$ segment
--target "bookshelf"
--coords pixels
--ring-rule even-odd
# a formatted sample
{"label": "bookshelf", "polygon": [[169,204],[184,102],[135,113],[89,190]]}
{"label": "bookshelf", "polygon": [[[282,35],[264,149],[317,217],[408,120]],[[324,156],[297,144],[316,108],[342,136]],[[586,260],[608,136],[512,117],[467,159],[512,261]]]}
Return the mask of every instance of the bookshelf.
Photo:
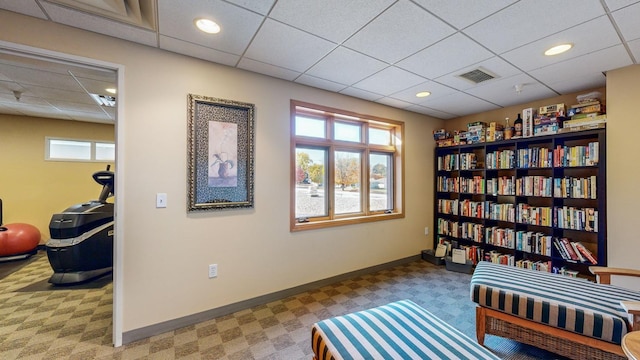
{"label": "bookshelf", "polygon": [[606,129],[584,131],[436,148],[435,195],[435,212],[436,245],[443,242],[466,249],[468,258],[474,262],[486,260],[545,271],[558,272],[573,276],[589,276],[588,267],[592,265],[607,266],[606,210]]}

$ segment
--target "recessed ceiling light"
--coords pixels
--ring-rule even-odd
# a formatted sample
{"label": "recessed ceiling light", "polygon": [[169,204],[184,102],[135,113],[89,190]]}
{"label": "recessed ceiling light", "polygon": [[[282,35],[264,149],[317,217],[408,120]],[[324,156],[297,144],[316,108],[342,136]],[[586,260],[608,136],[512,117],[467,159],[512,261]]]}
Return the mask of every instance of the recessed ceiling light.
{"label": "recessed ceiling light", "polygon": [[199,19],[195,19],[195,24],[197,28],[206,33],[212,34],[216,34],[220,32],[221,29],[219,25],[213,21],[208,19],[201,18]]}
{"label": "recessed ceiling light", "polygon": [[116,89],[114,88],[108,88],[104,90],[107,91],[107,92],[112,94],[116,94]]}
{"label": "recessed ceiling light", "polygon": [[563,53],[567,51],[573,47],[573,44],[567,43],[568,44],[563,44],[555,46],[545,51],[544,54],[548,56],[551,56]]}
{"label": "recessed ceiling light", "polygon": [[418,92],[416,95],[416,97],[423,98],[421,97],[426,97],[432,94],[428,91],[421,91],[423,92]]}

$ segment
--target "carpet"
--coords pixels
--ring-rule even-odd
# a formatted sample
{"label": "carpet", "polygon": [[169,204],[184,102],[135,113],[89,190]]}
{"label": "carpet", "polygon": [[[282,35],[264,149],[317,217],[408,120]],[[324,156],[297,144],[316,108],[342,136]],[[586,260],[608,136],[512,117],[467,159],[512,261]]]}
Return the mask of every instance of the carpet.
{"label": "carpet", "polygon": [[17,292],[25,292],[48,291],[66,290],[89,289],[101,289],[108,285],[112,283],[112,273],[110,273],[102,276],[102,277],[85,282],[81,283],[65,285],[54,285],[48,282],[48,278],[43,280],[38,281],[31,284],[22,288],[15,290]]}
{"label": "carpet", "polygon": [[0,261],[0,280],[6,277],[19,270],[30,263],[39,259],[43,256],[47,256],[42,251],[38,251],[37,253],[25,259],[17,260],[4,261]]}

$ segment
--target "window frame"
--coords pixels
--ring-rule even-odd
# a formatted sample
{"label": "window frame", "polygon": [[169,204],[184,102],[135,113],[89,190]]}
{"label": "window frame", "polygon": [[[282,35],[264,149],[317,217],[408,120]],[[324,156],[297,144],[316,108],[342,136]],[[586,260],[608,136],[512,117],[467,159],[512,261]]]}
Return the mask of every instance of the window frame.
{"label": "window frame", "polygon": [[[404,122],[327,107],[296,100],[291,100],[290,107],[290,132],[291,136],[290,155],[290,232],[299,231],[404,218],[404,191],[405,187],[404,178]],[[327,149],[325,194],[328,212],[327,216],[296,218],[296,151],[298,146]],[[360,195],[361,211],[356,213],[335,214],[335,151],[360,152],[361,156],[360,168],[361,174]],[[383,153],[391,155],[392,163],[392,181],[393,189],[389,190],[393,207],[389,209],[370,211],[370,153]],[[296,135],[296,119],[298,115],[325,119],[325,138],[321,138]],[[360,142],[334,140],[334,122],[359,124],[361,133]],[[370,127],[389,130],[391,136],[390,145],[368,144]]]}
{"label": "window frame", "polygon": [[[115,141],[101,140],[87,139],[69,138],[53,137],[45,136],[45,161],[68,162],[107,163],[111,163],[115,161],[115,154],[114,159],[102,160],[96,159],[96,144],[104,144],[115,145]],[[84,143],[90,143],[90,159],[70,158],[55,158],[50,156],[51,148],[51,141],[53,140]]]}

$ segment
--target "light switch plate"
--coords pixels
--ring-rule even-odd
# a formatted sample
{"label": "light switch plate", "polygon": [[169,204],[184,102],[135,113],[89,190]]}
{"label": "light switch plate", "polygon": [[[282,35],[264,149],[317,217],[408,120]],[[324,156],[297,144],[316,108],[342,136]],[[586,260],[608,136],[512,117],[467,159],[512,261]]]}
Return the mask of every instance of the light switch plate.
{"label": "light switch plate", "polygon": [[166,208],[167,206],[167,194],[165,193],[157,193],[156,200],[156,208]]}

